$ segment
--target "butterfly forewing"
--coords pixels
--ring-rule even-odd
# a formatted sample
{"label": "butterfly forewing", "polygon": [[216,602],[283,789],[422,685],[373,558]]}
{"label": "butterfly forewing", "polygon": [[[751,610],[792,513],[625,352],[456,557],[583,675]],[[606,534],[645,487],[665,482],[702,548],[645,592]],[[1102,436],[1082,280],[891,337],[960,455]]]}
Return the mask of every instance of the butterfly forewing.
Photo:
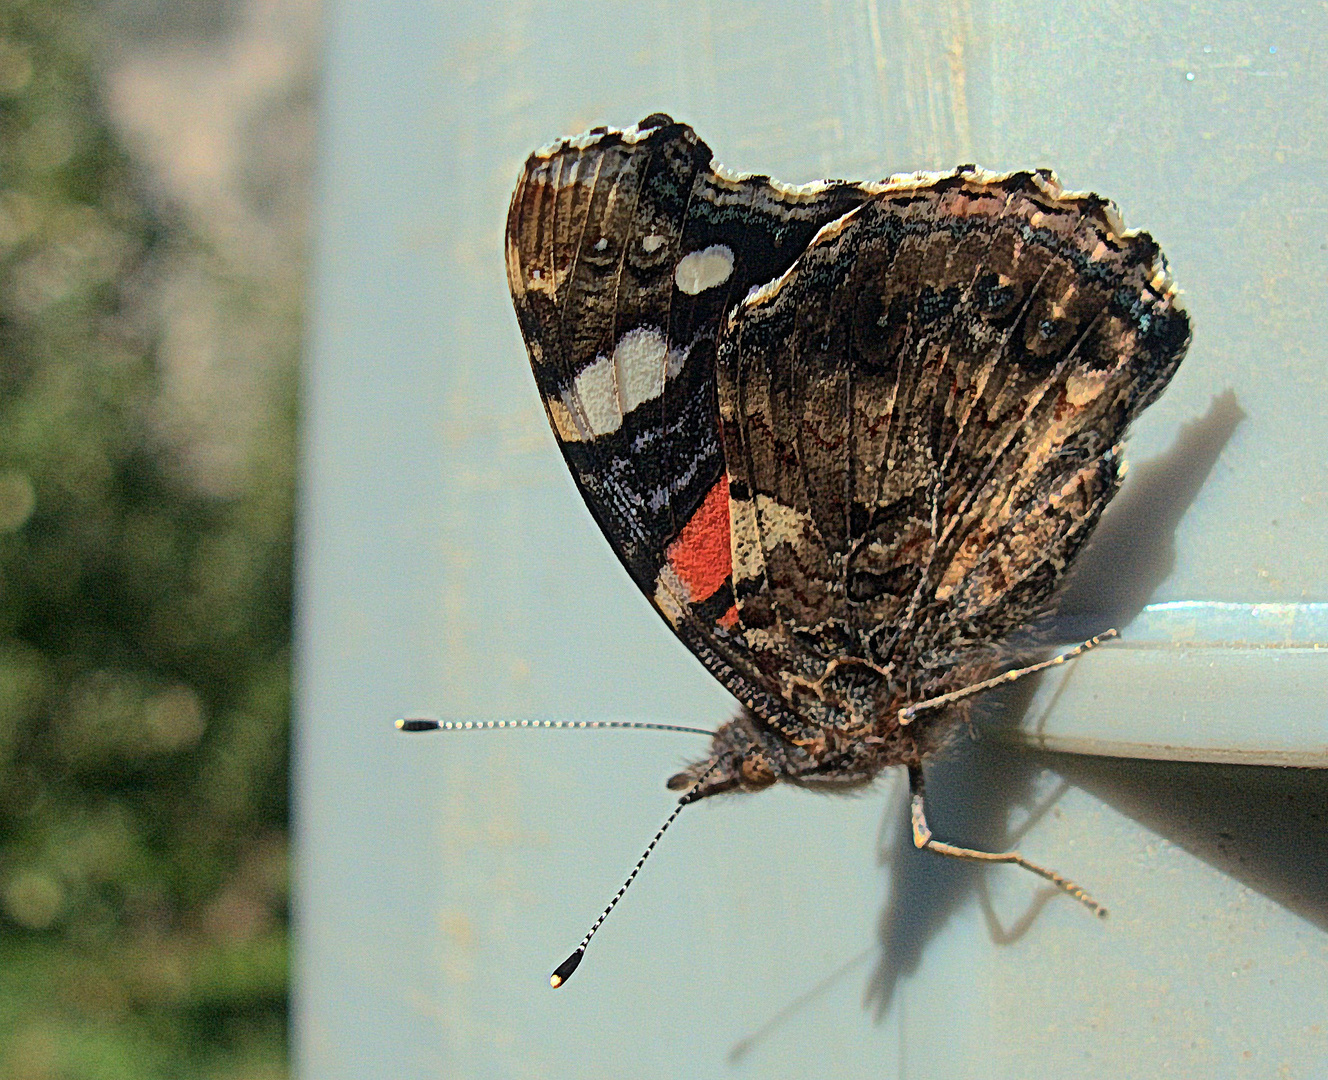
{"label": "butterfly forewing", "polygon": [[751,288],[783,273],[821,227],[866,200],[869,192],[859,185],[836,183],[801,189],[778,188],[763,177],[734,177],[712,169],[710,150],[690,128],[657,114],[622,133],[601,128],[531,155],[516,186],[506,227],[509,283],[539,389],[562,451],[587,504],[632,577],[688,646],[741,700],[773,715],[784,708],[768,694],[742,640],[728,633],[733,615],[728,518],[728,486],[717,415],[714,356],[720,320]]}

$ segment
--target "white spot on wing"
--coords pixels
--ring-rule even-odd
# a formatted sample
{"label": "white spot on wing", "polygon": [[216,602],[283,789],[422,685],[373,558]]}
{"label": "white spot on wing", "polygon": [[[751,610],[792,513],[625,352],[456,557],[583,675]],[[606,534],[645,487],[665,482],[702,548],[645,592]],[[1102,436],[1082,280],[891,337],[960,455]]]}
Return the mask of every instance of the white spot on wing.
{"label": "white spot on wing", "polygon": [[696,295],[725,281],[732,273],[734,258],[731,249],[724,245],[714,245],[689,254],[679,261],[675,271],[675,282],[680,290],[689,295]]}
{"label": "white spot on wing", "polygon": [[662,335],[655,329],[640,328],[624,334],[615,347],[612,359],[618,371],[618,391],[623,415],[629,413],[641,404],[662,394],[666,375],[666,343]]}
{"label": "white spot on wing", "polygon": [[652,253],[659,249],[667,240],[664,236],[657,234],[651,234],[642,239],[642,248],[647,253]]}
{"label": "white spot on wing", "polygon": [[593,246],[594,250],[598,252],[602,252],[607,249],[608,243],[607,238],[601,237]]}
{"label": "white spot on wing", "polygon": [[583,418],[585,427],[592,438],[617,430],[622,424],[622,413],[619,403],[612,357],[600,356],[576,376],[570,396],[574,399],[567,402],[569,410]]}
{"label": "white spot on wing", "polygon": [[660,397],[667,381],[681,371],[690,349],[670,351],[658,329],[642,327],[629,331],[619,339],[611,356],[601,355],[578,374],[571,388],[563,396],[562,403],[571,423],[556,425],[563,441],[576,441],[605,435],[620,429],[624,417],[645,402]]}
{"label": "white spot on wing", "polygon": [[551,296],[556,296],[558,282],[555,275],[545,276],[540,268],[536,267],[531,270],[526,286],[528,290],[545,294]]}
{"label": "white spot on wing", "polygon": [[681,625],[686,614],[683,598],[688,597],[688,590],[671,565],[666,562],[656,578],[656,587],[653,599],[658,608],[675,628]]}

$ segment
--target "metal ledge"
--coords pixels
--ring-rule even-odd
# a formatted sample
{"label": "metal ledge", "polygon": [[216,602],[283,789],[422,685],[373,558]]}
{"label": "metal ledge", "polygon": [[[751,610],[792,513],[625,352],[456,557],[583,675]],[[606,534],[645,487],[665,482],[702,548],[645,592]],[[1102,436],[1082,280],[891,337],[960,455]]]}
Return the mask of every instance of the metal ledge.
{"label": "metal ledge", "polygon": [[1093,755],[1170,760],[1328,768],[1328,604],[1244,604],[1184,601],[1148,606],[1123,630],[1121,639],[1043,676],[1018,725],[992,725],[998,737],[1043,749]]}

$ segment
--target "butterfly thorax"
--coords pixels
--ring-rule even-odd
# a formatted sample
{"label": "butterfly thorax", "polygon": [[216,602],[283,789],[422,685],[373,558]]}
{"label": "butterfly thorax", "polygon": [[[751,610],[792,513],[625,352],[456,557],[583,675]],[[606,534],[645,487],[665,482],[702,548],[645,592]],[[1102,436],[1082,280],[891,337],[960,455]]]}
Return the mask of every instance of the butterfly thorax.
{"label": "butterfly thorax", "polygon": [[[694,799],[731,791],[758,791],[780,781],[823,790],[838,790],[866,785],[892,765],[916,766],[940,745],[967,712],[966,702],[922,715],[907,726],[900,721],[900,710],[913,703],[976,682],[992,671],[993,663],[961,664],[927,682],[925,689],[897,681],[890,670],[836,664],[816,686],[798,686],[791,697],[792,704],[806,703],[808,694],[820,705],[831,704],[840,716],[853,718],[842,723],[822,726],[809,722],[801,709],[795,714],[802,723],[794,728],[784,719],[771,722],[747,708],[715,733],[709,755],[669,779],[669,788],[683,791],[702,778]],[[850,682],[846,669],[855,671]]]}

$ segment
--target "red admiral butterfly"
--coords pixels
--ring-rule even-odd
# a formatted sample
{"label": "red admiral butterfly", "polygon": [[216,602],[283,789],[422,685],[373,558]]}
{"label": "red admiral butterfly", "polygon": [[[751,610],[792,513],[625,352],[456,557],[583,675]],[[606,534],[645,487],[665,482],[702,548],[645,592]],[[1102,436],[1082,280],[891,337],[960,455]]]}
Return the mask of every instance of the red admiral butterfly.
{"label": "red admiral butterfly", "polygon": [[[682,641],[745,707],[713,735],[711,754],[668,781],[685,803],[725,791],[755,791],[779,781],[825,789],[865,784],[889,765],[906,765],[912,781],[915,843],[946,855],[1023,864],[1103,913],[1076,885],[1011,853],[983,853],[933,840],[923,814],[921,765],[976,692],[1047,665],[997,674],[1011,659],[1008,638],[1046,613],[1057,587],[1119,485],[1125,428],[1169,383],[1191,333],[1157,244],[1148,234],[1126,232],[1110,201],[1063,191],[1050,171],[991,174],[972,166],[863,184],[829,181],[794,187],[722,169],[690,127],[659,113],[622,132],[603,128],[557,142],[529,157],[512,197],[506,232],[507,277],[539,390],[566,462],[589,508],[630,575]],[[568,977],[621,891],[552,981]]]}

